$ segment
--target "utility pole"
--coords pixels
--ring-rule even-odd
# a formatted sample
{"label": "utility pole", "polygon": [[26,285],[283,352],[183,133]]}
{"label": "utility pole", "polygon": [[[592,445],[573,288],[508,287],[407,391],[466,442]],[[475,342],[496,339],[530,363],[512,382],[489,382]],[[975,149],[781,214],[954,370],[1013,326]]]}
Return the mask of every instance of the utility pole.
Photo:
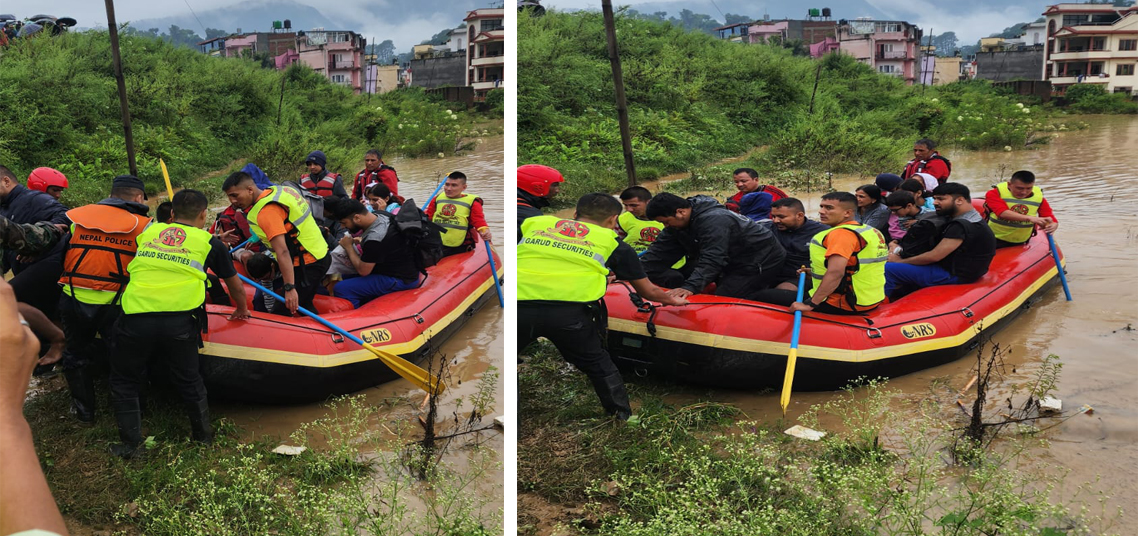
{"label": "utility pole", "polygon": [[133,140],[130,116],[123,73],[121,63],[116,19],[115,18],[113,0],[105,0],[114,72],[117,83],[122,118],[130,173],[137,177],[138,173],[133,144]]}
{"label": "utility pole", "polygon": [[628,114],[621,65],[618,53],[612,4],[611,0],[602,0],[602,8],[607,37],[608,51],[611,64],[616,95],[616,101],[625,165],[628,177],[629,187],[637,184],[634,165]]}

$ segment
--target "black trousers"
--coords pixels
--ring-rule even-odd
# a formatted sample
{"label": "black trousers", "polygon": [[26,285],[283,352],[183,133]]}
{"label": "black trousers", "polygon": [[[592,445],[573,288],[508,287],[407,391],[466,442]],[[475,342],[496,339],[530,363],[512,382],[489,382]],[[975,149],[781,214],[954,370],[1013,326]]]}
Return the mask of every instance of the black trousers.
{"label": "black trousers", "polygon": [[[776,286],[781,282],[778,265],[772,265],[770,269],[765,269],[755,264],[744,269],[734,268],[729,271],[722,272],[716,282],[715,295],[745,299],[755,299],[761,291]],[[677,288],[681,286],[694,268],[690,262],[678,270],[670,268],[648,272],[649,280],[659,286],[667,288]],[[703,290],[697,288],[697,293]]]}
{"label": "black trousers", "polygon": [[115,326],[115,352],[110,355],[111,370],[110,381],[112,400],[138,399],[147,378],[147,362],[153,355],[168,366],[171,381],[180,398],[188,404],[206,400],[206,390],[199,369],[199,348],[200,330],[198,322],[190,312],[178,313],[122,314]]}
{"label": "black trousers", "polygon": [[62,258],[47,258],[30,265],[25,268],[9,282],[13,289],[17,301],[29,304],[42,312],[49,318],[57,318],[57,308],[62,292],[58,283],[63,270]]}
{"label": "black trousers", "polygon": [[116,304],[101,305],[83,303],[65,294],[59,300],[59,312],[65,335],[65,349],[62,356],[61,366],[65,370],[71,370],[88,366],[99,355],[99,346],[96,340],[96,335],[101,335],[106,356],[114,354],[113,339],[113,327],[121,313],[121,307]]}
{"label": "black trousers", "polygon": [[599,306],[584,303],[562,302],[523,302],[518,302],[518,350],[523,349],[541,336],[551,341],[566,360],[592,379],[600,379],[619,372],[603,344],[602,333],[598,322],[604,319],[598,317],[604,314]]}
{"label": "black trousers", "polygon": [[[316,313],[313,303],[313,299],[321,285],[322,280],[331,264],[332,256],[328,254],[323,258],[313,263],[306,263],[303,268],[294,267],[294,279],[300,306]],[[277,300],[271,312],[278,315],[291,316],[284,301]]]}

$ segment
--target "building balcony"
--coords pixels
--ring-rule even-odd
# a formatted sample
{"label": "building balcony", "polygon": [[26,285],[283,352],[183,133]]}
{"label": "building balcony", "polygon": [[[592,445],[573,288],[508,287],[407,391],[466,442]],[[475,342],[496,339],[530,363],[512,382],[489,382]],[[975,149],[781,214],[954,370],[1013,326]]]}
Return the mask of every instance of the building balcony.
{"label": "building balcony", "polygon": [[496,81],[475,81],[470,84],[474,90],[478,91],[485,90],[489,90],[497,88],[503,85],[502,81],[494,82]]}
{"label": "building balcony", "polygon": [[353,61],[348,61],[332,61],[328,62],[328,70],[352,70],[360,66]]}
{"label": "building balcony", "polygon": [[881,60],[909,60],[916,59],[908,55],[907,51],[886,51],[882,52],[880,51],[876,53],[876,59]]}
{"label": "building balcony", "polygon": [[504,65],[504,55],[498,55],[496,56],[487,56],[476,58],[471,60],[471,66],[480,67],[484,67]]}
{"label": "building balcony", "polygon": [[1108,50],[1086,50],[1082,51],[1055,52],[1048,58],[1053,61],[1088,60],[1104,60],[1118,57],[1127,53],[1130,53],[1132,57],[1138,58],[1138,52],[1128,51],[1120,53]]}
{"label": "building balcony", "polygon": [[[1058,77],[1053,76],[1049,80],[1054,85],[1066,85],[1079,83],[1078,78],[1074,76]],[[1083,78],[1081,83],[1106,84],[1110,81],[1110,77],[1100,77],[1096,75],[1092,76],[1087,76]]]}

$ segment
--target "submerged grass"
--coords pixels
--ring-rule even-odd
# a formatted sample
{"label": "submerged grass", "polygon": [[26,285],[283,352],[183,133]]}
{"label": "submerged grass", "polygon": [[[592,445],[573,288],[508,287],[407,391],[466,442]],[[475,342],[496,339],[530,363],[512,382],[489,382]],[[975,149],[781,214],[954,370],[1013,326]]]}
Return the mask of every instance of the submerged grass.
{"label": "submerged grass", "polygon": [[[536,495],[562,513],[560,533],[621,535],[784,534],[817,535],[1003,535],[1109,534],[1113,516],[1073,505],[1084,497],[1061,494],[1062,478],[1046,465],[1047,471],[1027,469],[1027,448],[1042,441],[1030,435],[1006,439],[988,449],[976,448],[965,457],[958,458],[959,415],[943,411],[947,404],[930,399],[903,402],[903,411],[894,411],[895,395],[881,383],[870,381],[810,410],[802,419],[808,426],[821,427],[820,422],[841,423],[817,444],[793,439],[780,432],[790,424],[746,421],[734,407],[708,402],[675,408],[663,402],[661,386],[629,385],[640,422],[629,426],[605,418],[583,375],[567,366],[552,347],[545,343],[532,347],[533,354],[519,370],[518,492]],[[542,534],[537,513],[519,510],[519,533]]]}
{"label": "submerged grass", "polygon": [[215,421],[217,436],[213,446],[207,447],[190,442],[188,424],[178,404],[166,399],[151,400],[144,411],[145,456],[124,462],[107,452],[108,445],[117,441],[117,429],[102,395],[97,424],[85,429],[66,416],[70,399],[65,388],[44,391],[28,402],[26,410],[46,476],[63,515],[89,528],[123,534],[172,535],[232,535],[269,534],[306,536],[323,534],[378,535],[432,534],[475,535],[501,533],[500,489],[482,490],[491,472],[501,470],[496,453],[473,442],[460,448],[467,463],[462,471],[446,461],[434,465],[424,479],[416,478],[397,453],[413,435],[411,427],[397,428],[396,439],[386,438],[368,426],[378,420],[380,408],[366,404],[361,396],[331,400],[328,416],[302,426],[285,442],[310,448],[298,456],[283,456],[269,452],[282,441],[272,436],[249,440],[228,420]]}

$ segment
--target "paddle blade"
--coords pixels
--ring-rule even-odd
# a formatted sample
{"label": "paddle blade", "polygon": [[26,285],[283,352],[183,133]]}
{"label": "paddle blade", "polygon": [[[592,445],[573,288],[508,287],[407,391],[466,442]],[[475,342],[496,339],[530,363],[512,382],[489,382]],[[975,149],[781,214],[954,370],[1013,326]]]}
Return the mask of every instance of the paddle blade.
{"label": "paddle blade", "polygon": [[[386,365],[402,377],[406,379],[425,391],[434,394],[442,394],[446,389],[445,383],[425,370],[394,354],[380,350],[364,342],[363,347],[375,355]],[[437,390],[434,389],[437,384]]]}
{"label": "paddle blade", "polygon": [[796,363],[797,353],[797,349],[793,348],[789,351],[788,358],[782,391],[780,398],[780,403],[784,417],[789,404]]}
{"label": "paddle blade", "polygon": [[159,160],[160,166],[165,182],[166,187],[168,194],[169,199],[172,200],[173,194],[171,182],[169,177],[167,168],[163,160],[161,159]]}

